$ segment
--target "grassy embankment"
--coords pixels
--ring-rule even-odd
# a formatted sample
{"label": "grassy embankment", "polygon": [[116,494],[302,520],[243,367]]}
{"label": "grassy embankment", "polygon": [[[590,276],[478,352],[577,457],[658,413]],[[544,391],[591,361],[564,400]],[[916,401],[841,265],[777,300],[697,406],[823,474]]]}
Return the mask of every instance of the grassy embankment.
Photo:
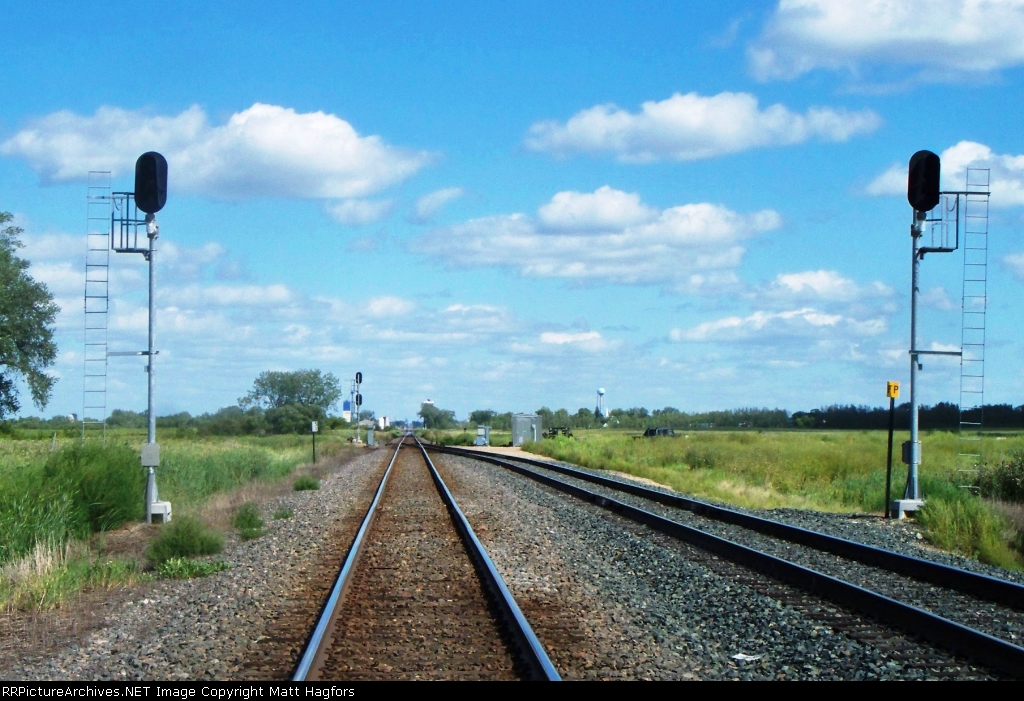
{"label": "grassy embankment", "polygon": [[[134,559],[110,559],[98,548],[89,544],[90,536],[144,518],[142,500],[145,478],[138,459],[139,445],[146,439],[143,431],[108,431],[107,448],[92,440],[83,446],[76,438],[62,438],[52,444],[52,433],[21,431],[14,438],[0,436],[0,608],[48,608],[58,604],[84,587],[106,587],[143,577],[143,564]],[[284,436],[194,439],[161,438],[161,466],[157,474],[160,496],[174,504],[175,520],[187,520],[212,498],[252,483],[278,481],[312,458],[310,436]],[[347,432],[321,434],[317,442],[318,459],[345,451]]]}
{"label": "grassy embankment", "polygon": [[[619,471],[659,482],[683,493],[753,508],[790,508],[883,513],[887,433],[880,431],[681,432],[676,438],[636,439],[621,432],[587,431],[574,440],[560,438],[524,445],[525,450],[596,469]],[[919,518],[931,542],[943,549],[959,552],[992,564],[1021,569],[1024,526],[1020,506],[981,498],[959,487],[965,476],[956,472],[957,436],[947,432],[928,432],[923,435],[923,461],[919,483],[928,503]],[[1024,434],[987,437],[985,444],[986,464],[993,467],[1013,463],[1015,451],[1024,451]],[[900,462],[900,443],[908,438],[905,433],[895,435],[892,488],[894,497],[901,495],[907,469]]]}

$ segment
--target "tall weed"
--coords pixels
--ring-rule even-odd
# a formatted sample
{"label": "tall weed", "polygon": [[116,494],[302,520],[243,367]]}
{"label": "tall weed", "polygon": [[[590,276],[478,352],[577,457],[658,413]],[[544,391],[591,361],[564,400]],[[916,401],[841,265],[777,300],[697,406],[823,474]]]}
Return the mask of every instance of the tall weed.
{"label": "tall weed", "polygon": [[1020,559],[1010,543],[1015,535],[1009,521],[983,500],[969,492],[951,487],[930,493],[925,505],[919,512],[919,519],[927,531],[929,540],[942,549],[961,553],[987,563],[1008,568],[1020,568]]}
{"label": "tall weed", "polygon": [[0,608],[11,610],[43,610],[57,608],[84,588],[107,589],[136,581],[144,576],[134,560],[98,560],[85,544],[67,542],[61,545],[38,542],[30,553],[4,565],[0,573]]}
{"label": "tall weed", "polygon": [[59,545],[72,539],[86,537],[90,532],[114,529],[126,521],[141,518],[143,512],[142,499],[144,480],[137,455],[125,445],[112,445],[105,448],[96,444],[79,445],[71,444],[52,454],[43,465],[30,465],[20,470],[9,470],[0,481],[0,563],[31,553],[39,541]]}

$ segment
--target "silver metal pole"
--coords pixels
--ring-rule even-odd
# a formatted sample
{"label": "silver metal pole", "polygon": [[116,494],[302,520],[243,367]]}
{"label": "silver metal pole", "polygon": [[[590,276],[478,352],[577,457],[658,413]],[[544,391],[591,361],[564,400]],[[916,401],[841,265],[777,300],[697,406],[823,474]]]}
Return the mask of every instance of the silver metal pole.
{"label": "silver metal pole", "polygon": [[154,263],[155,241],[158,236],[158,228],[155,224],[155,216],[151,225],[147,228],[149,239],[149,253],[148,257],[149,269],[148,347],[148,364],[147,368],[148,380],[148,400],[147,413],[148,423],[147,442],[151,444],[155,443],[154,377],[155,315],[155,267]]}
{"label": "silver metal pole", "polygon": [[[155,405],[154,401],[155,321],[155,242],[160,231],[154,214],[146,214],[146,228],[149,241],[149,248],[147,258],[149,266],[148,333],[147,362],[148,395],[147,408],[147,447],[155,446]],[[154,460],[153,453],[156,449],[151,447],[149,451],[144,450],[144,464],[147,468],[146,502],[145,509],[147,523],[152,523],[152,513],[150,505],[159,501],[156,479],[155,468],[159,461],[157,456]]]}
{"label": "silver metal pole", "polygon": [[912,274],[910,356],[911,363],[910,372],[910,445],[907,482],[904,495],[905,499],[919,500],[920,496],[918,481],[918,469],[920,462],[919,416],[919,401],[916,385],[917,374],[919,369],[919,360],[916,328],[917,298],[919,291],[919,275],[920,271],[919,240],[923,232],[925,212],[915,212],[911,229],[912,239]]}

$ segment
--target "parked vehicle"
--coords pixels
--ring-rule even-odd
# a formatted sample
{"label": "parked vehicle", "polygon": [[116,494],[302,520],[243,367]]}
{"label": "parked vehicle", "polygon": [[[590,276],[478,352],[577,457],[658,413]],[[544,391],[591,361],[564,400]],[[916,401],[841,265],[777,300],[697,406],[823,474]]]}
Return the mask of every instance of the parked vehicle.
{"label": "parked vehicle", "polygon": [[551,427],[543,433],[545,438],[553,438],[559,435],[561,435],[572,438],[573,434],[570,427]]}

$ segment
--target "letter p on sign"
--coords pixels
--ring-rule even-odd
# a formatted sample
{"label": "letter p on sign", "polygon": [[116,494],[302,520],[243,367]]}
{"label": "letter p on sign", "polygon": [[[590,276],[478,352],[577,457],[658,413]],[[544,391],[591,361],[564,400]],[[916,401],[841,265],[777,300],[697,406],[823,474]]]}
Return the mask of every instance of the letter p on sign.
{"label": "letter p on sign", "polygon": [[888,398],[899,398],[899,382],[889,381],[887,383],[887,387],[886,394]]}

